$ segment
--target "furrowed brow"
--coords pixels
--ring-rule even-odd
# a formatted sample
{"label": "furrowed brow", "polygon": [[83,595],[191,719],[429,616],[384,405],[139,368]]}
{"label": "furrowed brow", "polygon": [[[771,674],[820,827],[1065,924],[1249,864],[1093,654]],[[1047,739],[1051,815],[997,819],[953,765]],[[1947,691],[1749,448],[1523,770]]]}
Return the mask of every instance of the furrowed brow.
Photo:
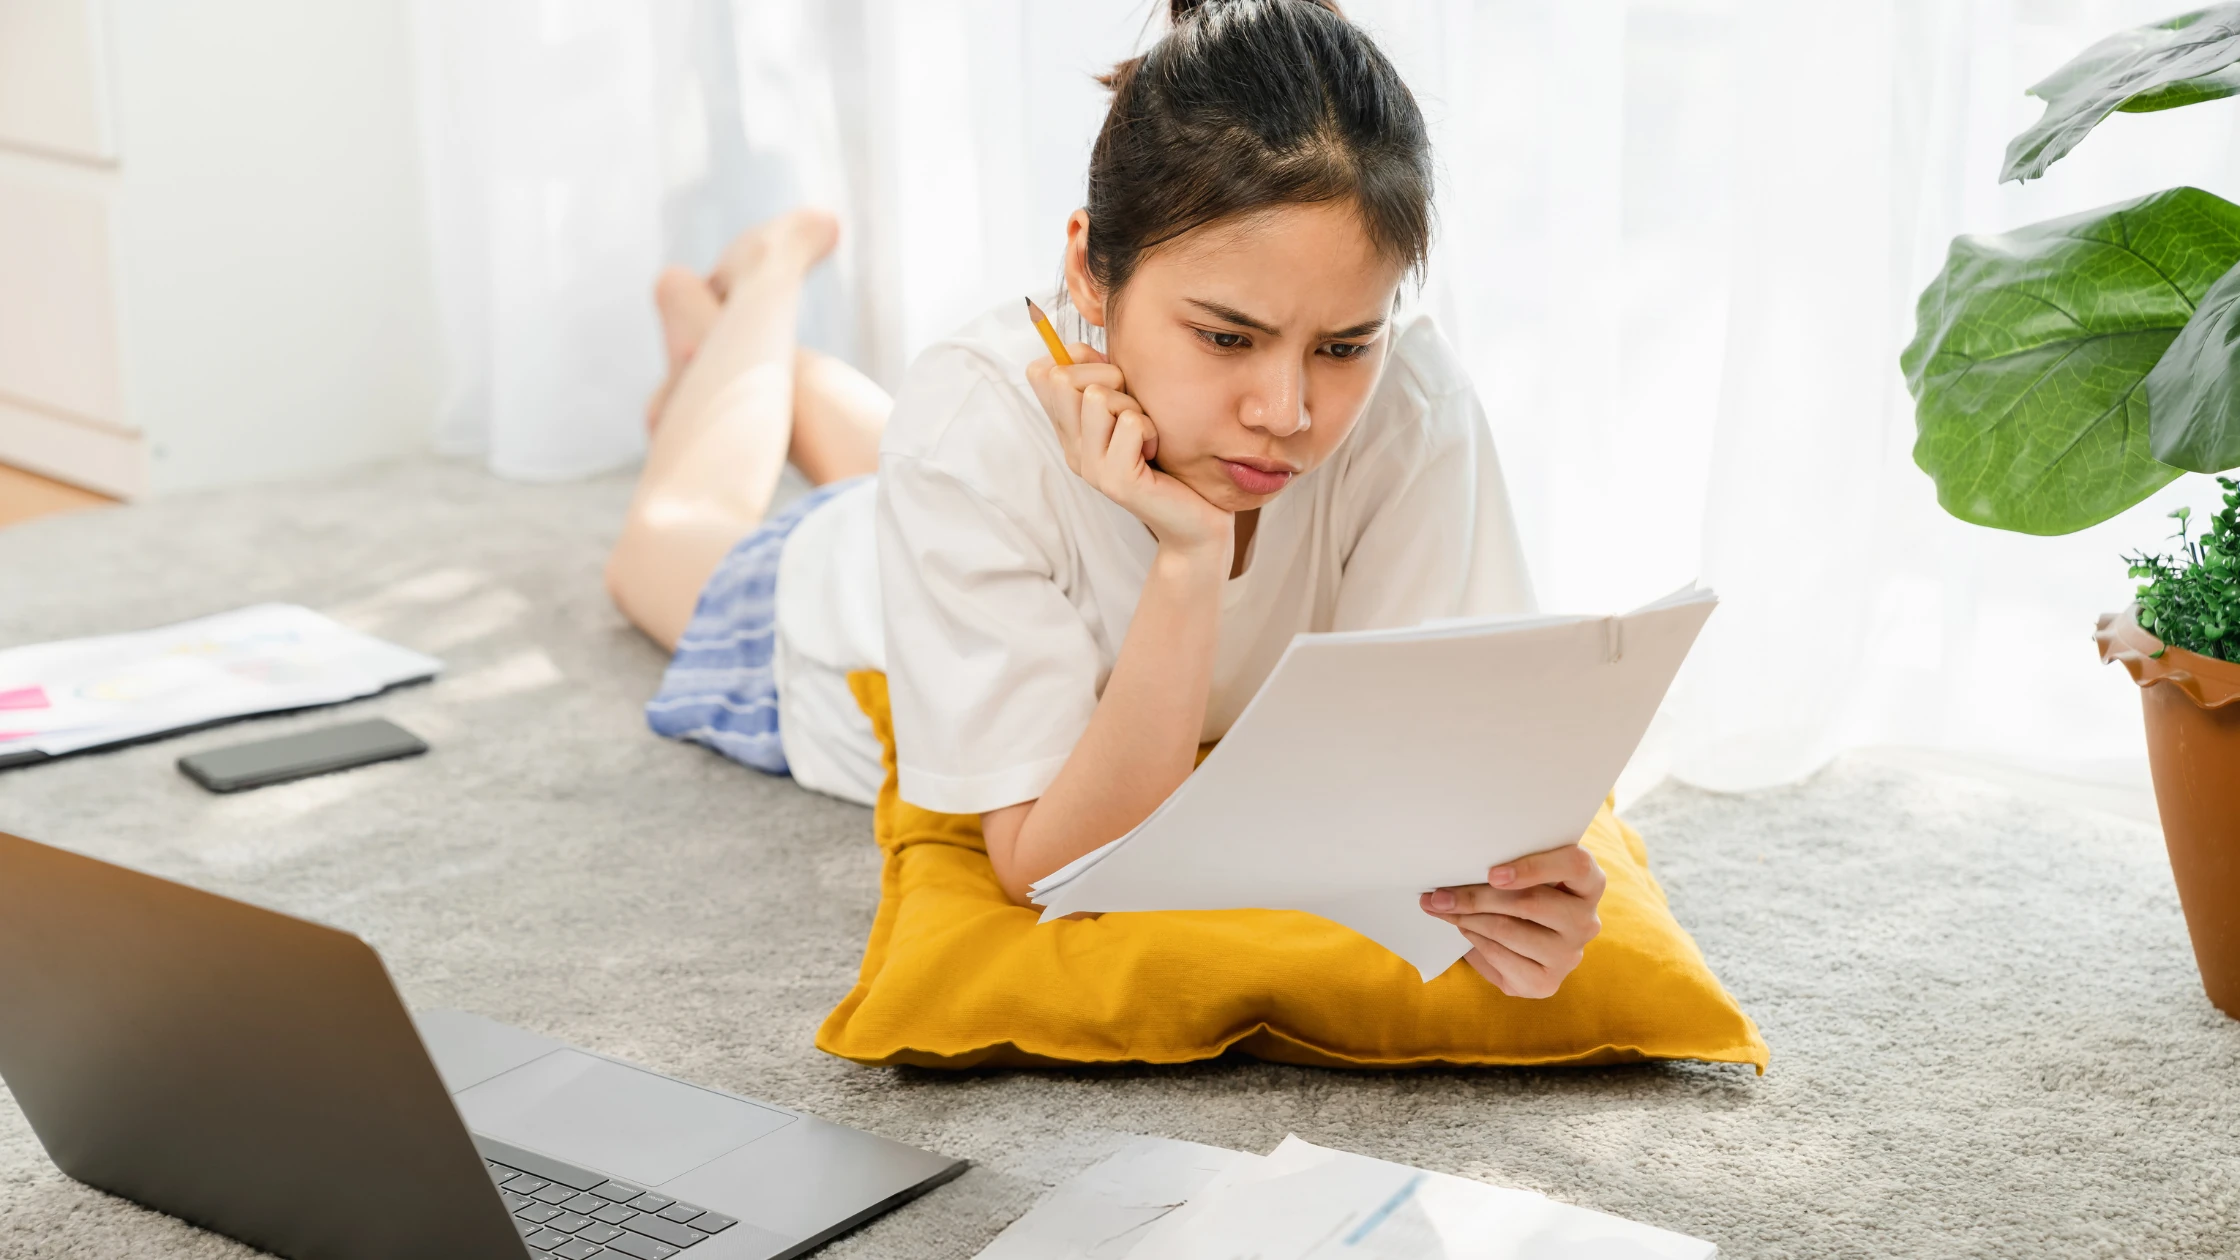
{"label": "furrowed brow", "polygon": [[[1280,330],[1269,324],[1223,304],[1190,298],[1187,302],[1217,319],[1272,336],[1281,336]],[[1351,339],[1371,336],[1387,325],[1389,319],[1382,316],[1322,335],[1325,339]]]}
{"label": "furrowed brow", "polygon": [[1280,330],[1266,323],[1233,308],[1217,303],[1191,298],[1187,302],[1218,319],[1271,336],[1280,336]]}

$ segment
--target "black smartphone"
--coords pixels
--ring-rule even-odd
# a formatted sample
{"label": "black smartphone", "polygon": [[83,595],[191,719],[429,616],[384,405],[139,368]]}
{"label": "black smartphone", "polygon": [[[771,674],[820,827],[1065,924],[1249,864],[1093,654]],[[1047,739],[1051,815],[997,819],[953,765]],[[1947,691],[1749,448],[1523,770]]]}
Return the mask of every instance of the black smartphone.
{"label": "black smartphone", "polygon": [[371,763],[426,753],[429,745],[405,729],[381,718],[227,747],[183,757],[176,762],[181,772],[212,792],[227,793],[343,770]]}

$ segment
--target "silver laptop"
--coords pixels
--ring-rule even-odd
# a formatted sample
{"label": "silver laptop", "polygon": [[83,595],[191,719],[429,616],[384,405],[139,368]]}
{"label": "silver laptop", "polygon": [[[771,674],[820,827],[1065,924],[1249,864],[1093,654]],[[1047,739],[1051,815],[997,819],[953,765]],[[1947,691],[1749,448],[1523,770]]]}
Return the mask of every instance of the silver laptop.
{"label": "silver laptop", "polygon": [[75,1179],[294,1260],[394,1260],[398,1257],[753,1260],[795,1256],[960,1174],[964,1163],[770,1104],[686,1083],[466,1013],[407,1014],[377,954],[356,936],[0,832],[0,1075],[56,1165]]}

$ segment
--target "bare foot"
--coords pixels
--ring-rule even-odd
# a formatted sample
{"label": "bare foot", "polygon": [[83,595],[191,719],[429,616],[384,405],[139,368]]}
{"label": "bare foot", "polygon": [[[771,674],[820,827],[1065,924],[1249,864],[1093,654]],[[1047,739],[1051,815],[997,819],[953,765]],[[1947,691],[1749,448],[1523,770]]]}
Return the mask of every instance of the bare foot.
{"label": "bare foot", "polygon": [[707,279],[684,267],[669,267],[660,274],[654,287],[654,299],[661,322],[667,362],[666,378],[647,400],[646,422],[649,433],[657,426],[668,397],[678,379],[720,314],[721,304]]}
{"label": "bare foot", "polygon": [[830,253],[838,241],[839,221],[827,210],[811,207],[792,210],[742,232],[726,249],[710,276],[710,284],[719,299],[727,298],[732,288],[746,275],[766,267],[779,267],[803,274]]}

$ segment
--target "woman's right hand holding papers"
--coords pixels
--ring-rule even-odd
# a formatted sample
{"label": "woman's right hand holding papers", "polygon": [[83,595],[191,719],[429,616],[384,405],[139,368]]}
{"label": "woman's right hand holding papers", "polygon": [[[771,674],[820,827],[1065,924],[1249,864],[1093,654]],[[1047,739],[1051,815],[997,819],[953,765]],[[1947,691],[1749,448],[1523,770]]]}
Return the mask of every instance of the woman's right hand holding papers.
{"label": "woman's right hand holding papers", "polygon": [[1590,853],[1577,843],[1529,855],[1490,869],[1487,883],[1437,889],[1421,895],[1422,910],[1460,929],[1473,947],[1464,959],[1506,996],[1537,999],[1552,996],[1582,960],[1584,948],[1601,930],[1597,909],[1605,888],[1605,876]]}

